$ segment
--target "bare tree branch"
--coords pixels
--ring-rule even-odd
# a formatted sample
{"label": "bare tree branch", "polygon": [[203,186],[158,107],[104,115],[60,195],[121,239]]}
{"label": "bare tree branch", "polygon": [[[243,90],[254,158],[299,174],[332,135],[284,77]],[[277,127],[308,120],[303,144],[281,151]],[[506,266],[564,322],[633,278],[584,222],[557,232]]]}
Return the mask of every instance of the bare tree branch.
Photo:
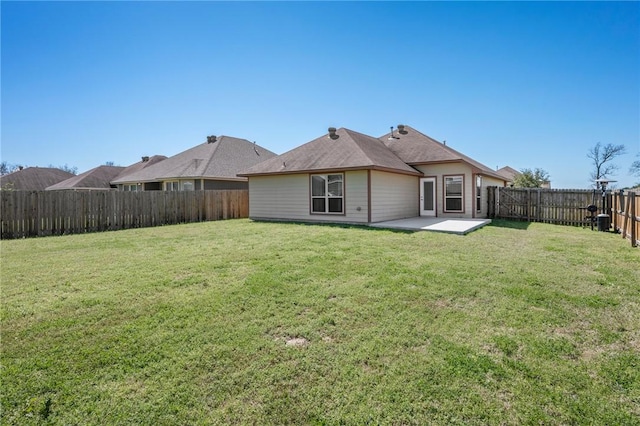
{"label": "bare tree branch", "polygon": [[615,145],[610,143],[605,145],[603,145],[599,142],[589,150],[587,154],[587,158],[591,159],[594,168],[590,174],[591,181],[608,178],[615,173],[619,168],[616,164],[612,163],[615,158],[626,153],[626,149],[624,145]]}
{"label": "bare tree branch", "polygon": [[[640,177],[640,159],[635,161],[631,164],[629,171],[629,173],[635,176]],[[636,156],[639,158],[640,158],[640,153]]]}

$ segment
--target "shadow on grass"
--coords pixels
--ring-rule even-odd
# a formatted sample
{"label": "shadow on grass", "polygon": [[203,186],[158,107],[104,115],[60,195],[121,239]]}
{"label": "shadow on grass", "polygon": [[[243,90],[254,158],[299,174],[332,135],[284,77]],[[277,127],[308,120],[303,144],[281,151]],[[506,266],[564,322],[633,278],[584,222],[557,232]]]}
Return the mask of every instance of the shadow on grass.
{"label": "shadow on grass", "polygon": [[531,223],[527,221],[520,221],[500,219],[492,219],[491,223],[486,226],[514,229],[521,230],[527,230]]}
{"label": "shadow on grass", "polygon": [[300,226],[313,226],[348,229],[356,229],[368,231],[373,231],[377,232],[384,231],[395,233],[408,234],[412,234],[419,231],[403,229],[373,227],[366,225],[358,224],[340,223],[318,222],[292,221],[266,220],[251,219],[255,222],[266,223],[276,223]]}

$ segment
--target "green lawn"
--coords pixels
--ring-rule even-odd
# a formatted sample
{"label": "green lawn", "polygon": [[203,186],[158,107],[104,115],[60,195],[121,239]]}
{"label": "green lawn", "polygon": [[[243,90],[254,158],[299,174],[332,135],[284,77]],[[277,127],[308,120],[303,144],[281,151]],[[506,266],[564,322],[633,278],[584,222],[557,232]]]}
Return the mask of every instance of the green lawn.
{"label": "green lawn", "polygon": [[1,241],[1,424],[499,424],[640,424],[640,251],[617,235],[570,227],[498,221],[466,236],[422,232],[411,233],[353,227],[251,222],[245,219],[82,235]]}

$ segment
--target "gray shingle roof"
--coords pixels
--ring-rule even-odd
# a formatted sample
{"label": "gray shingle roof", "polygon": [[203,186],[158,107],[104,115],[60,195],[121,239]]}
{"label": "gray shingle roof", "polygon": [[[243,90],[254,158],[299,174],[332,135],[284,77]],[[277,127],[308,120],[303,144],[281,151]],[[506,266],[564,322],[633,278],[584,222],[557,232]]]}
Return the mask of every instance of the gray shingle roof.
{"label": "gray shingle roof", "polygon": [[73,174],[56,168],[28,167],[0,177],[0,188],[4,189],[23,190],[35,190],[33,191],[43,190],[49,186],[53,185],[70,178],[74,176]]}
{"label": "gray shingle roof", "polygon": [[203,143],[136,172],[123,174],[112,181],[113,184],[136,182],[147,182],[183,178],[195,178],[237,180],[246,180],[236,176],[240,171],[277,155],[262,147],[247,140],[226,136],[220,136],[215,143]]}
{"label": "gray shingle roof", "polygon": [[142,160],[127,167],[116,177],[116,179],[134,173],[138,172],[150,166],[168,158],[162,155],[155,155],[150,157],[144,157]]}
{"label": "gray shingle roof", "polygon": [[53,185],[46,188],[46,190],[84,189],[110,189],[110,181],[121,173],[126,167],[102,165]]}
{"label": "gray shingle roof", "polygon": [[502,176],[506,179],[510,181],[513,181],[516,176],[520,174],[520,172],[508,166],[505,166],[496,171],[496,173]]}
{"label": "gray shingle roof", "polygon": [[493,177],[504,180],[504,177],[498,174],[490,168],[442,143],[408,126],[404,126],[408,133],[404,135],[396,131],[394,133],[394,138],[390,139],[391,133],[388,133],[380,138],[396,155],[408,164],[415,165],[434,163],[453,162],[461,161],[467,163],[481,173]]}
{"label": "gray shingle roof", "polygon": [[345,128],[341,128],[336,131],[337,139],[333,139],[327,134],[276,157],[256,165],[242,172],[242,176],[269,174],[275,174],[298,173],[312,171],[321,171],[357,169],[376,169],[408,174],[421,175],[419,171],[409,166],[388,149],[380,140]]}

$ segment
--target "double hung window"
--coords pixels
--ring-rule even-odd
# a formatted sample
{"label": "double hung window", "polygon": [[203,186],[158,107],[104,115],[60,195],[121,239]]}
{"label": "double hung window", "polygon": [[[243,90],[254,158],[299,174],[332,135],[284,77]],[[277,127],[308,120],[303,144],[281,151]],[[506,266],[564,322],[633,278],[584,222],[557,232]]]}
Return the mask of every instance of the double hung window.
{"label": "double hung window", "polygon": [[168,191],[178,191],[179,189],[179,182],[177,181],[169,181],[165,182],[165,190]]}
{"label": "double hung window", "polygon": [[445,212],[463,212],[463,176],[444,176],[445,190]]}
{"label": "double hung window", "polygon": [[344,174],[318,174],[316,175],[311,175],[311,212],[315,213],[340,214],[344,212]]}

